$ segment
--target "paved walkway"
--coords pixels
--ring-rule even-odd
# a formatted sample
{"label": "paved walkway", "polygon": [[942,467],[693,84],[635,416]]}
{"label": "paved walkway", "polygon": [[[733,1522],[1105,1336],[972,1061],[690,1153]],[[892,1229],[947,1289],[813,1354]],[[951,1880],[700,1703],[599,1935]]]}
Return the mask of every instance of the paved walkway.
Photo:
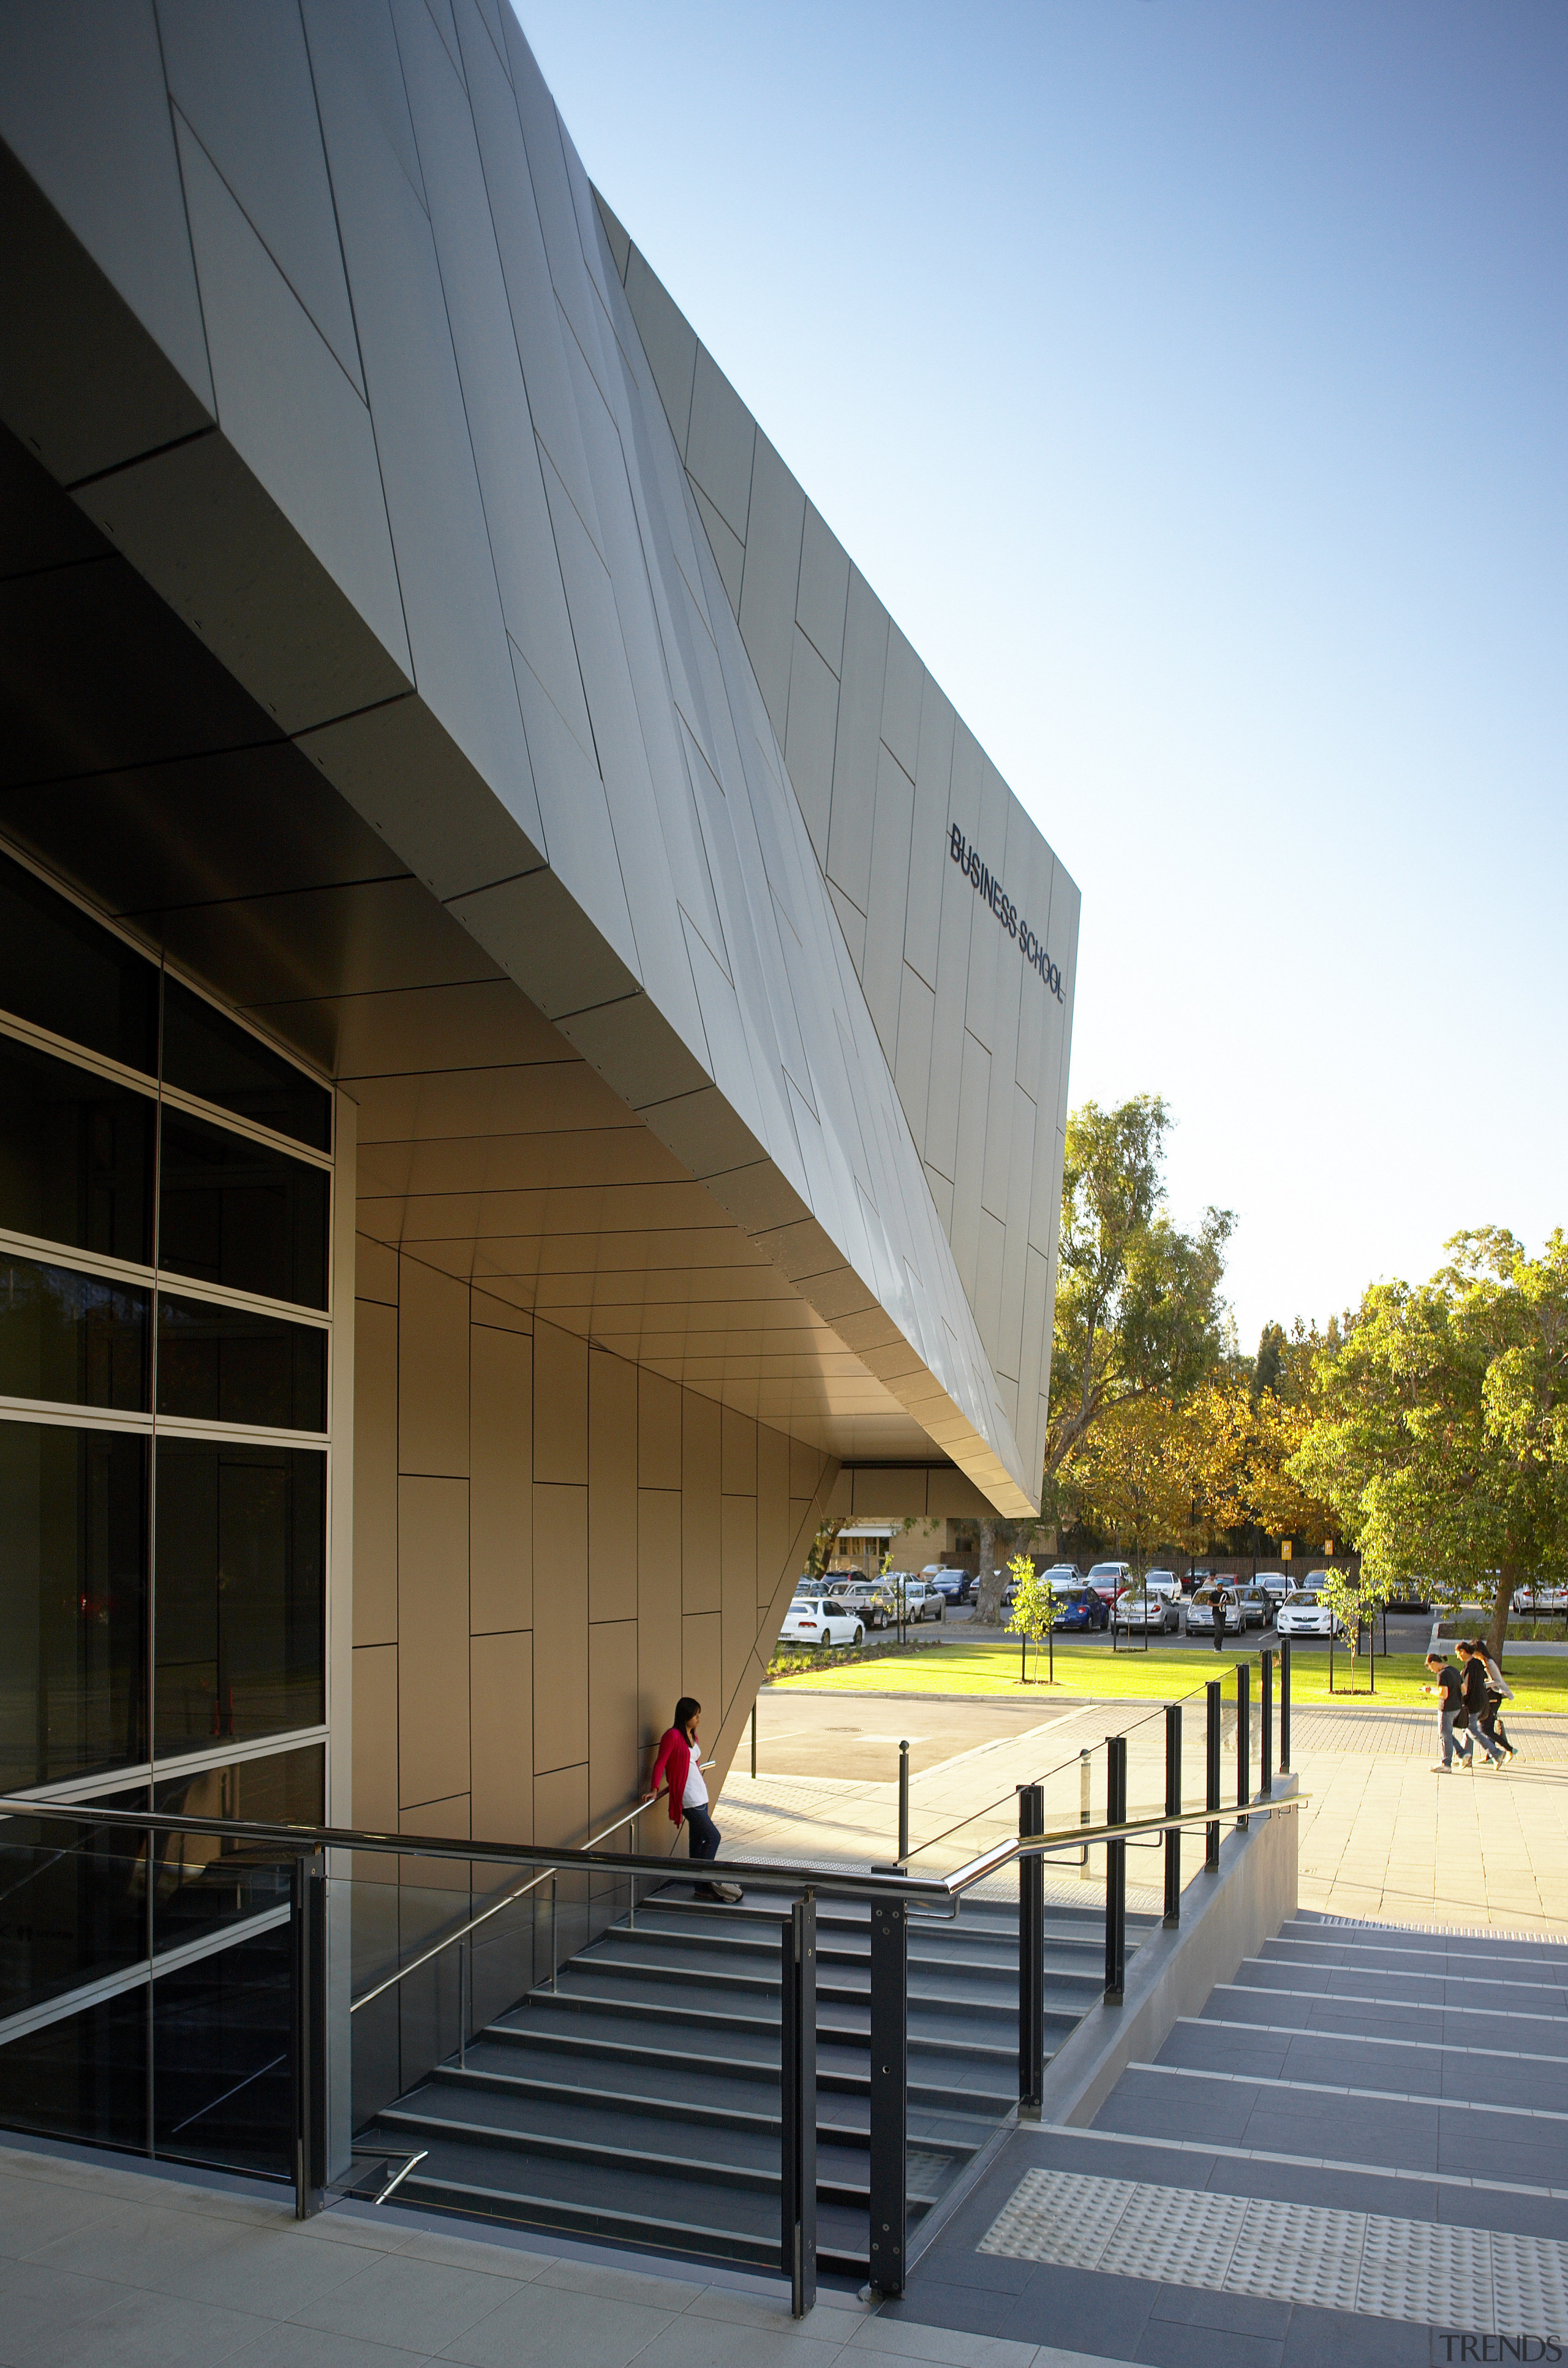
{"label": "paved walkway", "polygon": [[992,2345],[924,2324],[888,2324],[851,2297],[824,2296],[808,2320],[792,2323],[782,2288],[755,2278],[645,2264],[578,2248],[473,2239],[390,2206],[376,2214],[342,2208],[297,2225],[288,2205],[258,2191],[199,2185],[0,2146],[0,2362],[6,2368],[431,2368],[438,2362],[483,2368],[904,2368],[909,2362],[984,2363],[984,2368],[1107,2368],[1048,2345]]}

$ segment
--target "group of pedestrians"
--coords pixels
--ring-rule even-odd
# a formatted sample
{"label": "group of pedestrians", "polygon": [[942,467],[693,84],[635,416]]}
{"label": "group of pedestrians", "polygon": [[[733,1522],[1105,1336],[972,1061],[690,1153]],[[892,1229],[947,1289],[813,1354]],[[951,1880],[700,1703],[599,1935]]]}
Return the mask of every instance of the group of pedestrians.
{"label": "group of pedestrians", "polygon": [[1438,1696],[1441,1759],[1434,1764],[1434,1772],[1449,1772],[1457,1752],[1460,1766],[1473,1770],[1475,1744],[1479,1743],[1490,1768],[1498,1770],[1517,1755],[1501,1717],[1503,1702],[1512,1699],[1512,1691],[1482,1639],[1458,1641],[1459,1666],[1434,1650],[1426,1658],[1435,1682],[1423,1690]]}

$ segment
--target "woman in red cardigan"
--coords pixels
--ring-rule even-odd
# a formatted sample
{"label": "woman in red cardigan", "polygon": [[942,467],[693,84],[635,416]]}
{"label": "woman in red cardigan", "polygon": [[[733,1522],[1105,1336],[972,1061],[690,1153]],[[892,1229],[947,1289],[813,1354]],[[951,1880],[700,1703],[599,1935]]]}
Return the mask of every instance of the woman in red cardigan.
{"label": "woman in red cardigan", "polygon": [[[708,1793],[701,1770],[698,1730],[701,1706],[696,1699],[683,1696],[676,1705],[674,1723],[661,1738],[651,1778],[645,1806],[656,1800],[662,1781],[667,1781],[670,1818],[678,1829],[684,1816],[688,1831],[688,1851],[692,1861],[711,1861],[717,1857],[722,1837],[710,1813]],[[744,1896],[740,1885],[715,1880],[695,1886],[695,1896],[727,1904],[736,1904]]]}

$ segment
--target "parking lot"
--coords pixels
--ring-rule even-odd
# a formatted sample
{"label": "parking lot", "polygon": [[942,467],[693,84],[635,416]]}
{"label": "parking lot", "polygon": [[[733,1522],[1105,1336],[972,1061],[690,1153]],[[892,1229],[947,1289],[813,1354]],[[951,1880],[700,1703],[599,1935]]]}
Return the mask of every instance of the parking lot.
{"label": "parking lot", "polygon": [[[1431,1618],[1426,1614],[1390,1611],[1387,1617],[1387,1650],[1392,1654],[1425,1653],[1431,1630]],[[1135,1631],[1130,1640],[1125,1632],[1113,1638],[1108,1631],[1074,1634],[1074,1646],[1102,1650],[1108,1654],[1140,1653],[1145,1638]],[[1183,1600],[1181,1632],[1149,1637],[1149,1643],[1167,1651],[1179,1648],[1214,1657],[1213,1634],[1205,1631],[1188,1637],[1186,1629],[1186,1604]],[[1005,1626],[981,1626],[971,1608],[949,1607],[945,1620],[976,1639],[997,1639],[1006,1633]],[[1244,1632],[1247,1650],[1276,1646],[1281,1641],[1273,1626],[1265,1629],[1252,1628]],[[1290,1639],[1293,1656],[1327,1652],[1327,1640],[1298,1635]],[[1233,1632],[1226,1632],[1225,1649],[1233,1653],[1241,1641]],[[1377,1644],[1379,1654],[1384,1649],[1382,1625],[1380,1622]]]}

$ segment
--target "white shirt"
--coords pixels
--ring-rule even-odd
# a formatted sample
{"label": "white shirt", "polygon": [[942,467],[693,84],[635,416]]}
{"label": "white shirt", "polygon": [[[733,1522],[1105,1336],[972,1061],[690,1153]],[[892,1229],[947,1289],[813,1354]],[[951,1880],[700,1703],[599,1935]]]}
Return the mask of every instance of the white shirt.
{"label": "white shirt", "polygon": [[682,1800],[683,1810],[688,1811],[695,1807],[706,1808],[709,1804],[709,1794],[699,1764],[699,1745],[690,1744],[687,1773]]}

